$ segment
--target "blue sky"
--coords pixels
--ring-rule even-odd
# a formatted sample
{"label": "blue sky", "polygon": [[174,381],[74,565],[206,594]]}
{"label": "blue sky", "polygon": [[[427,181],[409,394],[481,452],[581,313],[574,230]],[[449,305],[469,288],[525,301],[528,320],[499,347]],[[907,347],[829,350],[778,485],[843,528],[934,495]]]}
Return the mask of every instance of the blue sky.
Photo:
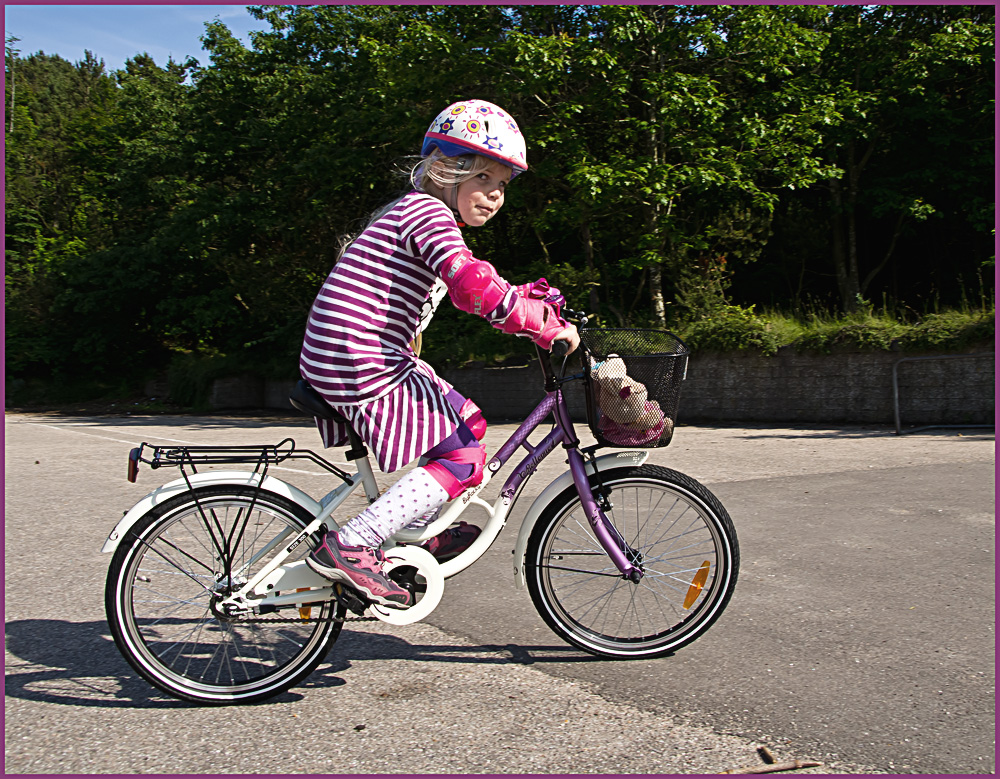
{"label": "blue sky", "polygon": [[82,60],[86,49],[92,51],[97,59],[104,59],[107,72],[123,68],[126,60],[146,51],[158,65],[165,65],[171,55],[178,63],[190,55],[207,65],[208,55],[202,50],[199,38],[204,35],[204,24],[218,18],[245,44],[249,44],[248,31],[269,29],[269,25],[252,18],[244,5],[49,5],[12,4],[4,6],[5,32],[21,39],[13,45],[25,56],[41,51],[58,55],[71,62]]}

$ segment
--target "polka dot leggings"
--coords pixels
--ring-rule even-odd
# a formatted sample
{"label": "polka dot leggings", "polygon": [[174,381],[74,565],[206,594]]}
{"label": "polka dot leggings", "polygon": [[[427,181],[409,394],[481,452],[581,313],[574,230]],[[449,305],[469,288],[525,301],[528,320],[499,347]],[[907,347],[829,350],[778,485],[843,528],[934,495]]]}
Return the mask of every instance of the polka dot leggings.
{"label": "polka dot leggings", "polygon": [[[450,499],[447,490],[424,467],[417,467],[403,476],[378,499],[337,532],[341,544],[352,546],[378,547],[385,539],[444,505]],[[423,463],[428,460],[438,462],[458,480],[470,477],[474,467],[439,459],[450,452],[466,447],[478,447],[478,441],[464,422],[460,422],[457,430],[444,441],[426,453]],[[449,402],[458,410],[466,399],[453,390],[448,396]]]}
{"label": "polka dot leggings", "polygon": [[415,520],[443,505],[448,499],[448,493],[422,466],[407,473],[394,484],[374,503],[340,529],[338,536],[342,544],[352,546],[378,547],[386,539]]}

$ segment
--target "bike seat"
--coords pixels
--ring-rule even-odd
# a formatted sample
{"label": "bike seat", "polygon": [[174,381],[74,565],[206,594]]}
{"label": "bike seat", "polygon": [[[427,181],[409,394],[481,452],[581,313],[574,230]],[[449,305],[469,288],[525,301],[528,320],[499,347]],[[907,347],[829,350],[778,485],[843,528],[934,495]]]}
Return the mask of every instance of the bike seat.
{"label": "bike seat", "polygon": [[308,415],[324,419],[331,419],[337,422],[347,422],[346,418],[330,406],[320,394],[305,380],[299,380],[288,397],[290,402],[296,409]]}

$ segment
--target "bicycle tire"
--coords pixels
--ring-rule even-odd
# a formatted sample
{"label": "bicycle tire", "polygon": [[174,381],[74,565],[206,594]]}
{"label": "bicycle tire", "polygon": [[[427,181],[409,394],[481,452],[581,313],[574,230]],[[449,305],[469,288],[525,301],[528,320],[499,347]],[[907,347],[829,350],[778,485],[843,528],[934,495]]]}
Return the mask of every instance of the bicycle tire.
{"label": "bicycle tire", "polygon": [[[220,547],[212,542],[211,527],[217,540],[237,528],[229,541],[235,566],[242,566],[274,538],[286,533],[290,539],[313,519],[305,509],[278,495],[262,490],[233,486],[206,486],[184,493],[152,509],[132,527],[116,551],[109,568],[105,594],[107,618],[114,641],[133,669],[150,684],[174,697],[201,704],[214,705],[259,702],[295,686],[317,668],[341,632],[344,607],[328,601],[309,606],[308,616],[293,609],[269,617],[291,614],[290,622],[244,621],[222,617],[212,607],[225,593],[227,583],[221,562]],[[300,559],[312,546],[310,540],[287,560]],[[274,554],[270,551],[254,563],[254,572]],[[245,581],[249,569],[232,581]]]}
{"label": "bicycle tire", "polygon": [[[637,584],[623,578],[594,536],[575,488],[565,490],[550,502],[535,525],[526,548],[526,580],[533,604],[547,625],[566,642],[594,655],[619,658],[649,658],[667,655],[697,639],[719,618],[732,596],[738,578],[739,546],[732,520],[720,502],[706,487],[682,473],[658,466],[648,465],[602,471],[600,481],[608,489],[612,508],[606,514],[632,549],[640,553],[644,575]],[[596,490],[599,480],[593,475],[590,482]]]}

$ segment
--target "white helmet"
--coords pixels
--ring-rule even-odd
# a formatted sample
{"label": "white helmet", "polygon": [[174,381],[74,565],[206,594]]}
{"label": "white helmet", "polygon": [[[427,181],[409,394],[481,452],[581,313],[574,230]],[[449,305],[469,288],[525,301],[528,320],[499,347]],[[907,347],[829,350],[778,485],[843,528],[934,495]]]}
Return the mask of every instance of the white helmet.
{"label": "white helmet", "polygon": [[513,168],[513,177],[527,169],[525,142],[516,123],[511,116],[494,104],[480,100],[467,100],[454,103],[443,111],[434,119],[425,135],[421,153],[425,158],[436,146],[445,156],[453,157],[471,153],[497,160]]}

